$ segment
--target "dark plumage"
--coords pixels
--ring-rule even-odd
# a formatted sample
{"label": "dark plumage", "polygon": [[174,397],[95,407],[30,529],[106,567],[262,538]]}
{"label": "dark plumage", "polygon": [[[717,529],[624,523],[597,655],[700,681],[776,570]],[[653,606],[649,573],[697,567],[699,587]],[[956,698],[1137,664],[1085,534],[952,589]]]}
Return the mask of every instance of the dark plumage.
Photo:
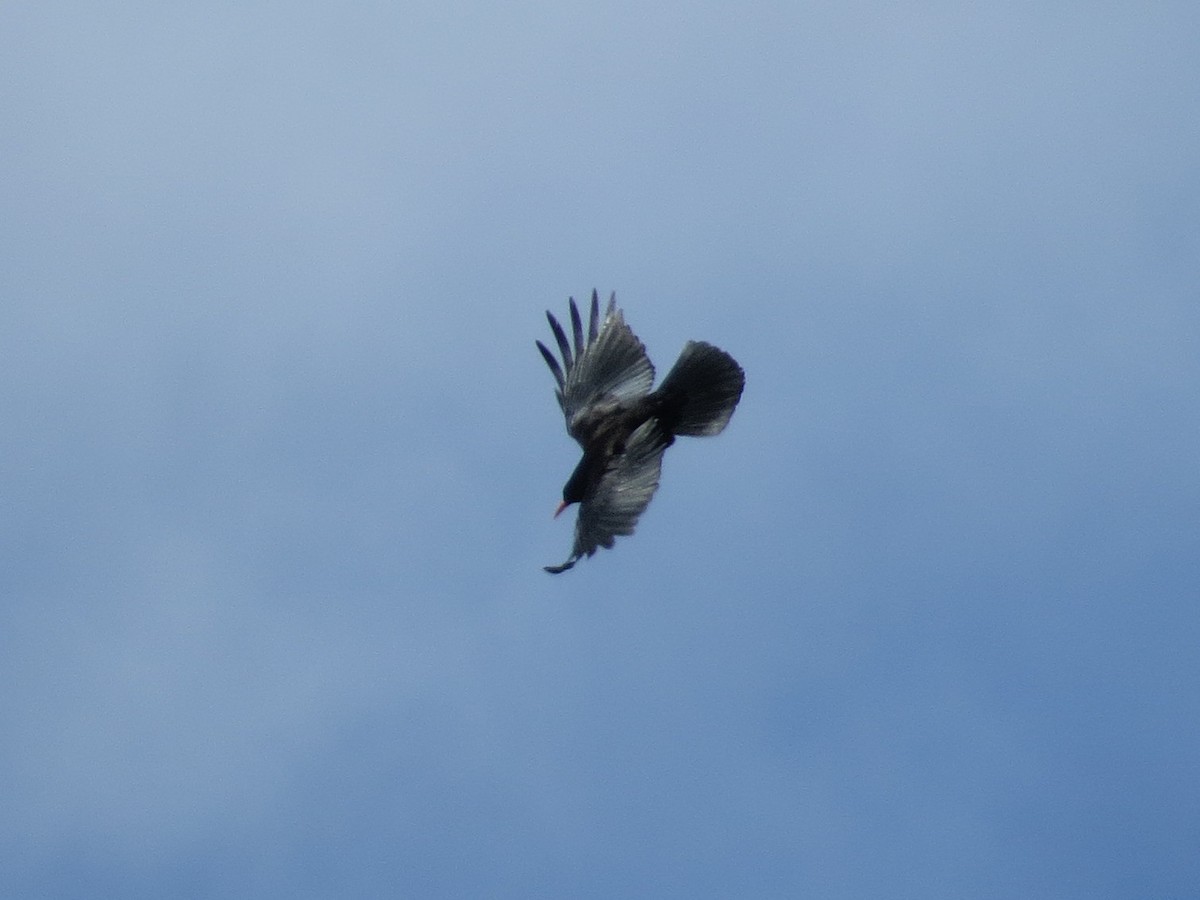
{"label": "dark plumage", "polygon": [[540,341],[535,342],[558,384],[556,395],[566,420],[567,432],[583,447],[583,457],[563,488],[563,499],[555,516],[570,504],[580,503],[572,554],[562,565],[545,567],[554,574],[569,570],[581,557],[593,555],[598,547],[612,547],[616,535],[630,535],[658,486],[662,455],[678,435],[716,435],[724,429],[738,403],[744,386],[744,372],[729,354],[705,342],[689,341],[661,386],[651,392],[655,371],[640,340],[633,334],[611,296],[601,323],[597,293],[593,290],[586,339],[580,314],[573,298],[569,299],[572,343],[553,314],[546,312],[563,363]]}

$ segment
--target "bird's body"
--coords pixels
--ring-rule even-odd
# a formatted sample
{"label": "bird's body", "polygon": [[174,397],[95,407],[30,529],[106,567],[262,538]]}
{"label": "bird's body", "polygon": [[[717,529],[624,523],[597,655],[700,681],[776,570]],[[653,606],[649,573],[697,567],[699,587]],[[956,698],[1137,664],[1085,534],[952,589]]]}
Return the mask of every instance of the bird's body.
{"label": "bird's body", "polygon": [[540,340],[537,345],[558,383],[557,395],[569,433],[583,448],[583,456],[564,487],[560,510],[573,503],[580,503],[572,554],[563,565],[545,568],[554,574],[571,568],[580,557],[593,555],[599,546],[612,547],[614,536],[632,534],[637,521],[657,489],[662,455],[677,435],[714,435],[723,430],[741,397],[745,375],[731,356],[708,343],[689,341],[671,371],[656,391],[651,391],[655,371],[642,344],[632,332],[611,297],[602,324],[599,319],[598,295],[593,291],[586,341],[581,318],[573,298],[569,301],[574,348],[552,313],[546,314],[562,358],[562,364]]}

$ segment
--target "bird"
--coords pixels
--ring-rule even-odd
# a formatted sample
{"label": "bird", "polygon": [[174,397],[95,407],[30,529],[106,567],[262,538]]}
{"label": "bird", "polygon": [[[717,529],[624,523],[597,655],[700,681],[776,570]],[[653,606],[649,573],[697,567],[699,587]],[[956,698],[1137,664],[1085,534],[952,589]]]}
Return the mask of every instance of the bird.
{"label": "bird", "polygon": [[631,535],[658,487],[663,454],[679,435],[710,436],[723,432],[741,398],[745,381],[743,370],[730,354],[704,341],[688,341],[667,377],[652,391],[655,371],[643,345],[626,322],[612,293],[601,321],[598,294],[593,289],[586,333],[574,297],[568,298],[572,342],[551,311],[545,312],[562,362],[540,340],[534,341],[556,381],[556,397],[566,421],[566,432],[580,444],[584,454],[564,486],[555,517],[572,504],[579,504],[571,556],[561,565],[543,567],[554,575],[570,570],[580,558],[591,557],[599,547],[612,548],[616,536]]}

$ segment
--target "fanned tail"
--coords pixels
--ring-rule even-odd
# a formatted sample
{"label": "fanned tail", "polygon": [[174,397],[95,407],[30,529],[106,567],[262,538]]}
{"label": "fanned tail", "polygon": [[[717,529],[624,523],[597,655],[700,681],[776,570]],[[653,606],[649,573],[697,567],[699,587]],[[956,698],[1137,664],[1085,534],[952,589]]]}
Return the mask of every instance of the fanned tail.
{"label": "fanned tail", "polygon": [[744,371],[729,354],[710,344],[700,341],[688,341],[679,358],[656,392],[664,402],[663,424],[675,435],[708,436],[719,434],[728,423],[740,399],[744,385]]}

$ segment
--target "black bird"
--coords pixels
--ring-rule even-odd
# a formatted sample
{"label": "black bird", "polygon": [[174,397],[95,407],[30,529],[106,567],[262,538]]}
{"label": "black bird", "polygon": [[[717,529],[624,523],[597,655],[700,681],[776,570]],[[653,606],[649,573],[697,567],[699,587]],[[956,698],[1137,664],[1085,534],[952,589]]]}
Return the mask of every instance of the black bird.
{"label": "black bird", "polygon": [[625,322],[612,294],[600,323],[598,297],[593,290],[586,340],[579,311],[572,297],[569,301],[574,352],[561,325],[548,310],[546,315],[562,358],[562,364],[540,340],[536,344],[558,383],[556,395],[566,420],[567,433],[583,447],[583,457],[563,488],[562,501],[554,516],[571,504],[580,503],[572,554],[563,564],[544,568],[555,575],[571,568],[581,557],[594,555],[598,547],[612,548],[615,535],[630,535],[658,486],[662,455],[677,435],[717,435],[725,428],[743,392],[744,372],[730,355],[708,343],[689,340],[662,384],[651,392],[655,372],[642,343]]}

